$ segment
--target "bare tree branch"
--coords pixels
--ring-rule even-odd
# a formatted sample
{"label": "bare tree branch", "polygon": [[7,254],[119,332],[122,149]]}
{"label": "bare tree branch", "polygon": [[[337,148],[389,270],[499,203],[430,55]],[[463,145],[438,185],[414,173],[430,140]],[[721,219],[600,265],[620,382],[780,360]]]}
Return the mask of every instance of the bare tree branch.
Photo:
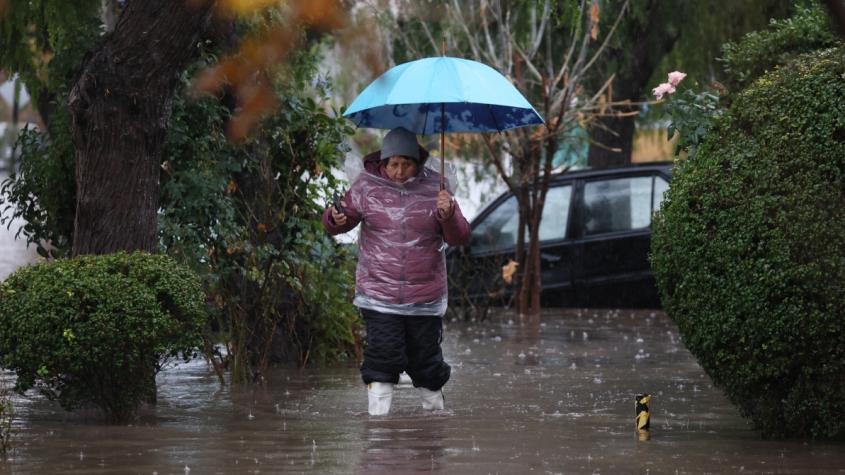
{"label": "bare tree branch", "polygon": [[494,165],[511,193],[514,193],[515,191],[511,183],[505,170],[501,159],[501,155],[495,152],[493,141],[489,135],[485,134],[481,136],[490,154],[491,160]]}
{"label": "bare tree branch", "polygon": [[538,80],[542,80],[543,76],[537,69],[534,65],[530,58],[517,43],[515,39],[511,35],[510,30],[508,27],[506,30],[506,34],[510,40],[510,42],[513,46],[513,47],[519,54],[523,59],[527,67]]}
{"label": "bare tree branch", "polygon": [[601,46],[595,53],[588,63],[584,66],[583,71],[585,72],[590,69],[590,68],[600,56],[602,54],[616,30],[628,8],[629,0],[625,0],[625,2],[622,7],[611,29],[606,36]]}
{"label": "bare tree branch", "polygon": [[432,51],[438,51],[438,45],[436,41],[433,37],[429,28],[427,22],[420,22],[423,27],[424,32],[426,36],[429,41],[432,48]]}
{"label": "bare tree branch", "polygon": [[[555,77],[554,84],[558,83],[561,81],[568,70],[569,63],[574,53],[577,42],[576,40],[577,28],[573,28],[572,34],[569,42],[570,46],[564,60],[558,73]],[[586,6],[586,0],[582,0],[579,10],[578,22],[580,25],[581,18],[584,14]]]}
{"label": "bare tree branch", "polygon": [[[533,44],[529,54],[529,57],[533,58],[537,53],[541,44],[541,43],[545,36],[544,32],[545,32],[550,16],[550,4],[549,0],[545,0],[539,28],[532,28],[535,30],[532,36],[533,40]],[[532,27],[536,26],[536,10],[532,10]]]}
{"label": "bare tree branch", "polygon": [[458,18],[458,23],[462,28],[471,48],[473,57],[480,60],[480,47],[474,35],[469,30],[468,23],[464,18],[461,10],[461,6],[457,0],[453,0],[451,5],[448,8],[451,14]]}
{"label": "bare tree branch", "polygon": [[485,6],[486,2],[482,2],[480,10],[482,21],[482,25],[484,34],[485,42],[487,46],[488,61],[498,65],[497,56],[495,52],[495,47],[493,43],[488,24],[487,17],[485,13]]}

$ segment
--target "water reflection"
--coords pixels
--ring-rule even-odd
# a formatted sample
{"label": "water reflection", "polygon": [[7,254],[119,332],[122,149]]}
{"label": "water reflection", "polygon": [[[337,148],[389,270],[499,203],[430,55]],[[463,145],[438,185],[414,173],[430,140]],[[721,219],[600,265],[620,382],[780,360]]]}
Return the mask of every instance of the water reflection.
{"label": "water reflection", "polygon": [[[681,344],[675,326],[660,312],[569,310],[544,314],[533,326],[508,315],[480,324],[447,323],[443,349],[454,375],[445,389],[447,411],[427,415],[421,410],[417,392],[407,385],[397,388],[392,415],[373,419],[366,414],[366,393],[355,364],[306,370],[282,367],[268,374],[266,386],[221,388],[210,368],[201,362],[172,367],[159,376],[159,406],[144,410],[138,422],[129,426],[105,426],[89,415],[68,414],[40,397],[16,398],[17,450],[11,459],[0,464],[2,474],[79,473],[210,474],[223,473],[459,473],[463,474],[514,473],[840,473],[845,466],[842,444],[762,441],[705,375]],[[638,443],[634,427],[634,395],[645,392],[652,394],[652,441]]]}
{"label": "water reflection", "polygon": [[376,474],[393,474],[405,472],[409,470],[428,472],[438,472],[444,469],[443,459],[446,455],[445,445],[446,431],[445,415],[424,418],[368,418],[362,426],[362,438],[365,442],[362,452],[359,473]]}

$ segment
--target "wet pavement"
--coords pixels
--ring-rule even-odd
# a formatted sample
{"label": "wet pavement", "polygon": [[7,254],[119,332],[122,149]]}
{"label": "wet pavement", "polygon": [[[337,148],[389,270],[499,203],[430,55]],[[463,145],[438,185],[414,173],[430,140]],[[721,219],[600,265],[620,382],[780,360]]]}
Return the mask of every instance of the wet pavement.
{"label": "wet pavement", "polygon": [[[452,381],[445,387],[446,411],[423,414],[414,389],[407,385],[396,390],[392,415],[376,418],[366,415],[366,393],[354,366],[305,370],[281,369],[271,374],[264,388],[222,388],[202,361],[169,369],[159,376],[159,407],[144,411],[137,425],[107,426],[90,417],[66,413],[39,397],[16,400],[18,412],[15,454],[0,466],[0,474],[60,473],[81,474],[353,473],[396,474],[424,472],[465,474],[586,473],[845,473],[845,443],[761,440],[709,379],[679,341],[676,328],[661,311],[548,311],[537,324],[521,323],[500,316],[489,322],[470,324],[448,323],[444,341],[445,358],[453,365]],[[639,442],[634,427],[634,395],[644,392],[652,393],[651,441]]]}

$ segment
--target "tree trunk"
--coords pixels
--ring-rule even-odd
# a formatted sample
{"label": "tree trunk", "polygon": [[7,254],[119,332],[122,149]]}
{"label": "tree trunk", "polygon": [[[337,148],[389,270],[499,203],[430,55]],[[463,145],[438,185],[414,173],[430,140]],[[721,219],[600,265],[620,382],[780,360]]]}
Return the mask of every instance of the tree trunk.
{"label": "tree trunk", "polygon": [[196,44],[209,23],[213,1],[134,0],[127,3],[114,30],[83,64],[81,73],[69,96],[69,106],[72,120],[71,127],[76,153],[77,204],[73,248],[73,254],[102,254],[122,250],[154,251],[156,246],[160,161],[174,93],[180,74],[197,51]]}
{"label": "tree trunk", "polygon": [[526,301],[523,295],[523,289],[527,274],[526,271],[527,267],[526,254],[526,245],[524,229],[526,228],[529,207],[528,206],[528,190],[524,185],[520,184],[516,194],[517,198],[518,210],[517,243],[516,248],[515,259],[517,263],[517,270],[514,281],[515,297],[514,305],[518,313],[522,313],[523,309],[523,302]]}

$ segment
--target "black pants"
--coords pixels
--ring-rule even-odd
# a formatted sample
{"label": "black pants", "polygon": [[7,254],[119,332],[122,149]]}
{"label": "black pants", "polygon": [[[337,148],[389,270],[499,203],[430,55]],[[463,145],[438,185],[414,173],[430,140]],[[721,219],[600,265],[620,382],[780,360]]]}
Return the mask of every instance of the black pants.
{"label": "black pants", "polygon": [[411,378],[415,387],[423,387],[433,391],[439,390],[449,379],[451,368],[443,359],[440,343],[442,342],[442,318],[438,316],[421,316],[386,314],[366,309],[360,309],[366,325],[368,342],[364,352],[364,360],[360,370],[365,385],[374,382],[398,383],[400,373],[405,370]]}

